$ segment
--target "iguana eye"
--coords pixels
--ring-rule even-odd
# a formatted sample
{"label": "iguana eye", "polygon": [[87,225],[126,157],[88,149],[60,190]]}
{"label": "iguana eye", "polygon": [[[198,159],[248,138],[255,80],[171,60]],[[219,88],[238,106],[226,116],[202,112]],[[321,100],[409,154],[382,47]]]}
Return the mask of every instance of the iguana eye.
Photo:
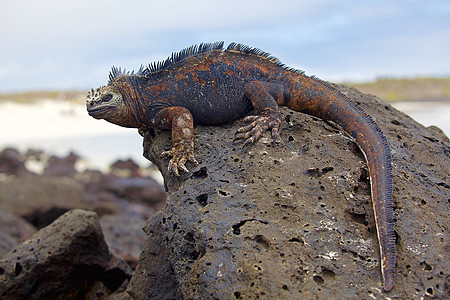
{"label": "iguana eye", "polygon": [[112,99],[112,95],[110,94],[106,94],[108,95],[104,95],[101,99],[103,102],[107,102],[111,100]]}

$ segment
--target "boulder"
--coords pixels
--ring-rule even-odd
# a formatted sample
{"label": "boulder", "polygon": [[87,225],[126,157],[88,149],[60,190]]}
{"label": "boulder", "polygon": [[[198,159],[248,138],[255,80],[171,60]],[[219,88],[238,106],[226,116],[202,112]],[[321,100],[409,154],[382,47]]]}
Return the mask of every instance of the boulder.
{"label": "boulder", "polygon": [[120,159],[111,164],[110,169],[112,174],[118,174],[119,176],[124,175],[126,175],[121,177],[140,177],[142,176],[140,166],[135,162],[131,159],[123,160],[120,160]]}
{"label": "boulder", "polygon": [[133,268],[136,266],[143,246],[146,239],[146,236],[143,230],[146,222],[137,215],[119,214],[117,215],[105,215],[100,218],[102,229],[105,237],[105,241],[113,252],[121,257]]}
{"label": "boulder", "polygon": [[223,126],[197,126],[195,132],[195,152],[199,165],[186,164],[192,172],[177,177],[167,173],[168,161],[160,158],[160,152],[171,148],[170,132],[146,132],[144,138],[144,155],[158,166],[164,178],[168,196],[166,206],[158,217],[150,220],[149,237],[127,291],[137,299],[167,299],[171,298],[200,299],[329,299],[331,294],[336,299],[396,298],[403,299],[431,297],[444,298],[449,296],[448,227],[450,141],[437,127],[426,128],[375,97],[344,86],[337,87],[374,118],[388,139],[392,153],[394,214],[397,243],[396,285],[389,293],[383,291],[380,268],[380,261],[367,168],[364,156],[352,138],[335,125],[305,114],[282,109],[284,120],[277,143],[273,145],[268,132],[255,144],[242,148],[242,143],[233,141],[236,130],[243,125],[242,119]]}
{"label": "boulder", "polygon": [[75,165],[80,158],[77,154],[72,152],[65,157],[61,158],[56,156],[52,156],[48,159],[47,164],[44,169],[44,174],[51,176],[63,176],[70,177],[74,176],[77,172]]}
{"label": "boulder", "polygon": [[0,255],[8,252],[16,246],[23,241],[28,238],[36,232],[36,228],[24,219],[23,218],[12,213],[6,209],[2,209],[0,212]]}
{"label": "boulder", "polygon": [[16,149],[12,148],[4,148],[0,153],[0,173],[4,173],[8,175],[22,176],[32,174],[25,168],[25,159]]}
{"label": "boulder", "polygon": [[93,295],[92,291],[114,291],[119,288],[124,281],[131,277],[131,268],[120,258],[111,254],[104,240],[98,217],[95,213],[77,209],[64,214],[50,225],[42,229],[10,252],[0,257],[0,298],[5,299],[99,299],[88,295]]}
{"label": "boulder", "polygon": [[127,177],[125,178],[117,178],[111,181],[107,188],[107,190],[113,193],[120,198],[128,201],[132,203],[139,203],[144,204],[150,206],[155,206],[159,208],[161,205],[159,204],[164,204],[166,199],[166,194],[164,190],[160,184],[154,179],[149,177]]}
{"label": "boulder", "polygon": [[158,212],[149,219],[145,228],[148,238],[145,243],[143,251],[139,263],[129,284],[127,291],[134,299],[168,299],[175,300],[182,299],[178,291],[178,283],[171,263],[168,258],[167,248],[165,247],[162,223],[162,213]]}
{"label": "boulder", "polygon": [[25,177],[12,178],[0,183],[0,207],[10,210],[11,212],[24,218],[38,228],[45,227],[68,210],[78,208],[89,208],[89,204],[85,202],[84,192],[82,186],[72,178],[66,177],[38,176],[34,175]]}

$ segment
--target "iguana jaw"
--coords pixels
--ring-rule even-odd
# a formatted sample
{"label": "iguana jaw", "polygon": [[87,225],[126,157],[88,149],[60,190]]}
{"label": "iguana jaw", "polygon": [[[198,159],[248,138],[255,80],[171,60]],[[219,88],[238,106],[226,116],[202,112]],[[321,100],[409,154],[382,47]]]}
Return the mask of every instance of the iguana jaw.
{"label": "iguana jaw", "polygon": [[117,115],[117,111],[123,104],[123,99],[121,93],[108,86],[92,89],[88,93],[86,99],[86,107],[89,115],[97,119],[107,119],[105,120],[113,119]]}

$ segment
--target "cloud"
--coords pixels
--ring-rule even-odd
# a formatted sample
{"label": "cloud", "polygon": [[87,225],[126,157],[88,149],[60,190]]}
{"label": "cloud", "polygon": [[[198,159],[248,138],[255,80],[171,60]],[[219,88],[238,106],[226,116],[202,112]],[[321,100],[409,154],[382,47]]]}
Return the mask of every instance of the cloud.
{"label": "cloud", "polygon": [[450,40],[450,5],[444,1],[432,0],[424,2],[411,0],[395,1],[334,1],[330,0],[314,1],[245,1],[239,0],[217,1],[209,0],[123,1],[89,0],[45,1],[5,0],[0,11],[0,92],[25,89],[64,88],[85,88],[105,83],[110,66],[117,65],[132,69],[156,60],[165,59],[171,52],[196,43],[223,40],[227,43],[237,41],[261,48],[274,54],[287,64],[301,68],[326,78],[334,78],[336,74],[372,77],[393,68],[409,74],[443,74],[450,69],[447,52]]}

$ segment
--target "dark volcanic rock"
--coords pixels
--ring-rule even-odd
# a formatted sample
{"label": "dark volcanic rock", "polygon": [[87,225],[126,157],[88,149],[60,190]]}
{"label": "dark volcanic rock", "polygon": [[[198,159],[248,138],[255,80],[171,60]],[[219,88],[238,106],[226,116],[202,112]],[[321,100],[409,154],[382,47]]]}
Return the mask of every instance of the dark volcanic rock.
{"label": "dark volcanic rock", "polygon": [[137,216],[127,215],[105,215],[100,218],[102,228],[107,244],[113,252],[126,260],[129,265],[133,268],[136,266],[143,246],[146,239],[146,236],[143,230],[146,221]]}
{"label": "dark volcanic rock", "polygon": [[41,228],[49,224],[64,213],[71,209],[80,208],[89,208],[89,206],[84,200],[84,192],[82,186],[72,178],[64,177],[38,176],[26,176],[28,177],[12,178],[0,183],[0,208],[5,207],[15,214],[25,218],[37,228]]}
{"label": "dark volcanic rock", "polygon": [[174,270],[168,258],[167,248],[164,247],[162,222],[162,213],[156,213],[148,222],[145,230],[149,237],[145,242],[144,251],[140,258],[140,262],[135,272],[136,276],[133,276],[128,287],[128,292],[135,299],[182,299],[178,292],[178,285]]}
{"label": "dark volcanic rock", "polygon": [[110,168],[112,173],[120,173],[125,172],[127,177],[140,177],[141,173],[140,166],[131,159],[127,159],[129,160],[118,160],[111,165]]}
{"label": "dark volcanic rock", "polygon": [[22,242],[36,232],[36,228],[24,219],[12,213],[8,210],[3,208],[0,212],[0,255],[8,252],[14,248],[18,244]]}
{"label": "dark volcanic rock", "polygon": [[68,155],[66,157],[62,158],[55,156],[51,156],[47,162],[47,164],[44,170],[44,175],[57,176],[66,176],[70,177],[75,175],[77,172],[75,167],[75,163],[79,160],[79,156],[72,152]]}
{"label": "dark volcanic rock", "polygon": [[0,152],[0,173],[4,173],[10,175],[22,176],[32,174],[25,167],[24,159],[20,153],[16,149],[10,148],[6,148]]}
{"label": "dark volcanic rock", "polygon": [[167,196],[164,190],[158,182],[152,178],[132,177],[128,177],[126,178],[117,178],[111,181],[107,188],[111,192],[112,192],[119,197],[127,200],[133,203],[142,203],[147,205],[151,205],[160,204],[165,202]]}
{"label": "dark volcanic rock", "polygon": [[81,210],[73,210],[63,215],[50,225],[44,228],[10,252],[0,258],[0,299],[84,299],[93,289],[98,291],[109,290],[113,291],[120,287],[123,281],[131,276],[131,271],[129,267],[124,261],[110,253],[104,240],[98,218],[95,213]]}
{"label": "dark volcanic rock", "polygon": [[448,230],[450,145],[448,138],[436,127],[426,128],[372,96],[362,94],[351,88],[338,87],[372,116],[384,132],[390,144],[393,158],[393,180],[397,245],[396,285],[390,293],[383,292],[379,262],[379,252],[371,200],[367,166],[364,157],[352,138],[331,123],[303,114],[283,109],[284,121],[277,144],[273,146],[268,133],[257,143],[241,150],[241,143],[233,143],[235,131],[243,124],[241,119],[233,124],[219,127],[197,127],[195,134],[196,158],[201,163],[197,166],[187,165],[193,172],[177,178],[166,173],[168,161],[159,159],[160,152],[171,148],[169,132],[145,135],[144,152],[161,170],[169,193],[166,205],[158,221],[153,227],[128,291],[138,299],[166,299],[167,290],[178,288],[179,296],[188,299],[303,299],[329,299],[331,294],[336,299],[355,299],[382,298],[405,299],[429,297],[444,298],[449,295]]}

